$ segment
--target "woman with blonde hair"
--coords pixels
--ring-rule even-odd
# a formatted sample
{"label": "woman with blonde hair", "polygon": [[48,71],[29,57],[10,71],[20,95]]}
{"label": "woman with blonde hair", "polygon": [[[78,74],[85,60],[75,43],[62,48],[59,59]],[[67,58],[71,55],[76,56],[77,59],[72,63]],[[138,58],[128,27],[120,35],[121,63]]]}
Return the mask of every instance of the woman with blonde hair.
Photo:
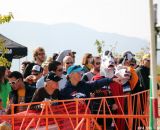
{"label": "woman with blonde hair", "polygon": [[93,57],[91,53],[86,53],[83,57],[82,62],[82,66],[85,73],[90,71],[92,67],[92,64],[91,64],[93,60]]}

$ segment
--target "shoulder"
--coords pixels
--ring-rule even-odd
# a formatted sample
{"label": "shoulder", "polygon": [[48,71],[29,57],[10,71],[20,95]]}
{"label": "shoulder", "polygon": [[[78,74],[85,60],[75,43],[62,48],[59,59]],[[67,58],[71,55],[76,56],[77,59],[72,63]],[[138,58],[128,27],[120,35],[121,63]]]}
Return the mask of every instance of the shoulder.
{"label": "shoulder", "polygon": [[38,88],[36,91],[41,93],[42,92],[46,91],[45,90],[45,88],[43,86],[42,88]]}
{"label": "shoulder", "polygon": [[138,66],[140,67],[136,68],[136,72],[138,72],[142,70],[143,70],[143,66]]}

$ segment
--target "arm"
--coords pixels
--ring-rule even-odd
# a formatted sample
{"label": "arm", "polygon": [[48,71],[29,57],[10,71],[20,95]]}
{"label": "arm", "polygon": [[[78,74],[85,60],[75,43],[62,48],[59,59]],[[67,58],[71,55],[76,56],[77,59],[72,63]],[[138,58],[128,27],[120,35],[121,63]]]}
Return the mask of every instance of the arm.
{"label": "arm", "polygon": [[103,87],[104,86],[108,86],[110,83],[115,81],[116,82],[120,84],[120,82],[119,78],[104,78],[99,80],[88,82],[87,83],[87,87],[88,85],[90,90],[89,91],[95,90]]}
{"label": "arm", "polygon": [[88,81],[88,79],[87,75],[83,75],[82,80],[84,81]]}
{"label": "arm", "polygon": [[[40,90],[41,89],[37,89],[33,96],[31,103],[32,102],[39,102],[43,101],[43,95]],[[34,104],[36,105],[32,105],[30,108],[30,109],[35,110],[41,110],[41,104]]]}

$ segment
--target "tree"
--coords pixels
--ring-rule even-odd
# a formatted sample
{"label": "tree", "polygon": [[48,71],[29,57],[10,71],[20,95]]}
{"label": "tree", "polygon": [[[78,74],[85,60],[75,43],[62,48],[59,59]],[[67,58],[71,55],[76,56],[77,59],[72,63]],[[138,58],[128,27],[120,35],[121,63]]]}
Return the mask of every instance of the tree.
{"label": "tree", "polygon": [[5,57],[5,53],[6,55],[9,51],[5,46],[5,41],[2,39],[0,39],[0,54],[1,52],[0,61],[0,66],[4,66],[9,67],[11,66],[11,64]]}
{"label": "tree", "polygon": [[7,15],[1,15],[0,13],[0,24],[9,23],[11,20],[12,19],[14,18],[11,12]]}
{"label": "tree", "polygon": [[102,40],[103,41],[97,40],[95,42],[95,46],[96,44],[98,54],[101,56],[103,52],[103,47],[105,46],[105,42]]}
{"label": "tree", "polygon": [[[11,66],[11,63],[5,58],[5,54],[8,53],[9,50],[5,47],[5,40],[4,39],[0,39],[0,55],[1,53],[0,60],[0,66],[4,66],[9,67]],[[7,23],[11,21],[12,18],[13,20],[13,16],[12,13],[7,14],[9,15],[0,15],[0,24],[2,24]]]}

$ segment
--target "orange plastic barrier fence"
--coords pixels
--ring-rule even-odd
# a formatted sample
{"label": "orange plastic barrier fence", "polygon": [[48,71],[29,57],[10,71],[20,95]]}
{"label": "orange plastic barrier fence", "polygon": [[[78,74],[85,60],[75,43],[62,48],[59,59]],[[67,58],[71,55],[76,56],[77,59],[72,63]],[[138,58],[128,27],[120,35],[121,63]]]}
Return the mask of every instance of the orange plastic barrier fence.
{"label": "orange plastic barrier fence", "polygon": [[[57,100],[49,102],[50,101],[41,102],[37,103],[15,104],[12,105],[12,115],[5,115],[1,116],[1,121],[5,120],[11,123],[13,130],[17,130],[39,129],[45,126],[44,129],[49,130],[51,125],[53,130],[91,130],[107,130],[111,126],[118,130],[133,129],[137,130],[138,129],[146,129],[149,125],[149,91],[144,91],[139,93],[130,95],[116,96],[96,98],[83,99],[65,100]],[[30,110],[30,106],[34,104],[41,104],[43,103],[45,107],[40,111],[36,111]],[[28,106],[26,111],[20,113],[14,114],[14,106]],[[117,105],[117,109],[113,111],[113,107],[110,103],[112,100]],[[108,124],[112,124],[109,127]],[[58,103],[59,105],[54,105]]]}

